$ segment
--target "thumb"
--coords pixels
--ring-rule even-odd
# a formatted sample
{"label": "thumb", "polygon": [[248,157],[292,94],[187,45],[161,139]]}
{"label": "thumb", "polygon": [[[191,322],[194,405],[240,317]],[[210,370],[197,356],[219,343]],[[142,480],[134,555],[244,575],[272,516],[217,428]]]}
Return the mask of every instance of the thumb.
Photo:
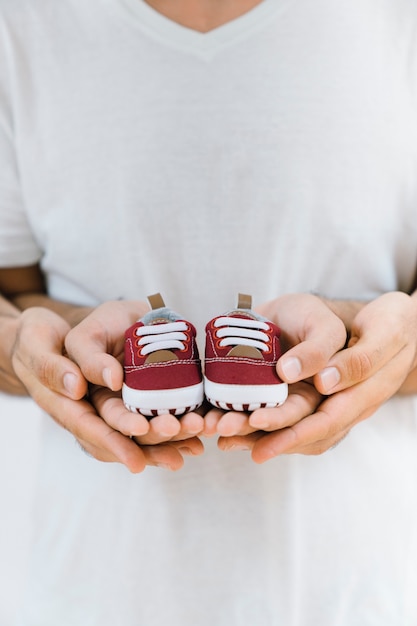
{"label": "thumb", "polygon": [[37,382],[51,390],[74,399],[80,399],[87,393],[87,383],[80,370],[75,363],[64,355],[64,339],[70,327],[60,316],[46,309],[35,307],[21,313],[18,331],[12,358],[13,367],[16,374],[30,393],[35,391]]}
{"label": "thumb", "polygon": [[[108,353],[115,349],[112,341],[110,340],[105,332],[93,332],[88,318],[69,332],[65,341],[65,347],[70,358],[76,363],[87,380],[93,384],[106,387],[113,391],[117,391],[121,389],[123,381],[123,370],[122,366],[116,357]],[[120,347],[118,346],[116,352],[120,352]]]}
{"label": "thumb", "polygon": [[278,374],[282,380],[288,383],[296,382],[313,376],[325,367],[331,358],[346,344],[346,330],[342,320],[333,313],[320,299],[313,296],[306,296],[300,301],[301,306],[283,321],[281,327],[286,338],[286,343],[292,346],[279,360],[277,366]]}

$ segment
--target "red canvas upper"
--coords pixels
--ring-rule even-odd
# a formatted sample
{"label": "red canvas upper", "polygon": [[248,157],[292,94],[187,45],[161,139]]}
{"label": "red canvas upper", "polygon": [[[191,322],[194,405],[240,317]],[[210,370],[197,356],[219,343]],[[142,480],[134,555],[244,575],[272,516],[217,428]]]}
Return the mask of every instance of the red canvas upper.
{"label": "red canvas upper", "polygon": [[126,385],[132,389],[151,390],[172,389],[194,385],[200,383],[202,379],[201,368],[198,352],[195,339],[196,331],[193,325],[187,321],[181,319],[187,326],[186,334],[188,339],[184,342],[184,349],[172,349],[178,360],[155,362],[147,362],[148,355],[142,356],[141,351],[142,347],[138,343],[140,338],[136,334],[136,330],[144,326],[143,322],[139,321],[129,328],[125,334],[125,360],[124,364]]}
{"label": "red canvas upper", "polygon": [[[206,327],[205,375],[212,382],[225,384],[252,385],[275,385],[282,382],[278,376],[276,369],[276,364],[281,355],[280,336],[280,330],[273,322],[266,321],[268,328],[265,332],[268,336],[268,352],[262,351],[262,358],[253,358],[229,355],[232,345],[221,346],[217,333],[218,329],[215,325],[216,320],[223,316],[219,316],[210,321]],[[253,319],[252,316],[240,312],[228,315],[230,316]]]}

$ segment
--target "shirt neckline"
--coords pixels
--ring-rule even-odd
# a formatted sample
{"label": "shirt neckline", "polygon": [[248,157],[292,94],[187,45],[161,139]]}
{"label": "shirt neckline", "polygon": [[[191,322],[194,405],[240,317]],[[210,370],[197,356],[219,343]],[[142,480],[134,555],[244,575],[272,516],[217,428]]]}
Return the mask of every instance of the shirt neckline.
{"label": "shirt neckline", "polygon": [[194,30],[180,24],[161,14],[143,0],[120,0],[132,17],[136,17],[136,23],[149,36],[163,44],[202,58],[209,60],[220,50],[245,39],[255,32],[267,25],[273,16],[292,0],[264,0],[244,14],[209,31],[204,33]]}

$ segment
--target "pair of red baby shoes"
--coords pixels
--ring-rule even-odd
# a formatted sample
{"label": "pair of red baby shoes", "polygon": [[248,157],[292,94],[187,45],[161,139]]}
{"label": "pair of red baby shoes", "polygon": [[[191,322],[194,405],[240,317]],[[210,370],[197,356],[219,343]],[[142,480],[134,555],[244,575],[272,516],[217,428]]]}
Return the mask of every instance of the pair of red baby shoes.
{"label": "pair of red baby shoes", "polygon": [[148,297],[152,310],[127,330],[125,336],[125,381],[123,385],[122,395],[125,406],[131,411],[140,413],[150,418],[157,415],[169,413],[178,416],[198,408],[206,398],[213,405],[224,410],[251,411],[259,408],[280,406],[288,395],[288,386],[277,376],[276,363],[281,355],[280,330],[276,325],[252,311],[251,297],[239,294],[237,308],[227,313],[214,318],[206,325],[205,368],[203,376],[196,340],[196,330],[194,326],[166,306],[160,294]]}

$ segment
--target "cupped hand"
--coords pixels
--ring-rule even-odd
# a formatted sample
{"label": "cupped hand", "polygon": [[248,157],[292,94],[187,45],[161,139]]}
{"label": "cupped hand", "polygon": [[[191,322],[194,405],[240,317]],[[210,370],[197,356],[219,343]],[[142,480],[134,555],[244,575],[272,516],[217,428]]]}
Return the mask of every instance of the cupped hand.
{"label": "cupped hand", "polygon": [[166,442],[178,442],[195,437],[203,431],[204,423],[201,411],[197,411],[183,415],[180,419],[170,414],[160,415],[149,420],[139,414],[128,411],[122,402],[120,392],[123,382],[123,366],[124,336],[125,330],[148,311],[148,304],[126,301],[106,302],[98,307],[80,323],[67,334],[65,341],[65,346],[69,356],[79,367],[83,375],[93,386],[90,390],[90,397],[99,415],[114,429],[130,437],[142,445],[154,445]]}
{"label": "cupped hand", "polygon": [[334,354],[342,348],[346,341],[346,330],[343,323],[320,298],[309,294],[289,294],[278,298],[257,308],[257,312],[273,322],[281,328],[281,342],[285,353],[278,362],[277,369],[280,378],[287,383],[292,383],[289,388],[289,396],[283,405],[274,409],[259,409],[250,414],[239,412],[222,412],[214,409],[206,417],[206,434],[212,434],[214,430],[223,437],[231,437],[237,435],[247,435],[259,430],[272,431],[297,422],[303,418],[316,408],[319,396],[309,384],[294,386],[294,383],[311,378],[324,368]]}
{"label": "cupped hand", "polygon": [[[128,303],[125,308],[118,306],[108,305],[103,311],[96,310],[72,330],[62,318],[48,309],[38,307],[30,308],[21,314],[12,359],[15,372],[37,404],[53,417],[57,423],[72,433],[86,452],[98,460],[123,463],[131,472],[140,472],[148,465],[158,465],[175,470],[183,466],[183,453],[199,454],[202,450],[202,443],[191,434],[186,446],[169,440],[178,436],[178,420],[167,415],[170,437],[160,436],[161,446],[148,446],[146,439],[140,447],[131,437],[143,437],[151,430],[149,421],[141,415],[130,413],[125,409],[117,389],[122,384],[123,370],[119,361],[121,341],[117,333],[125,328],[142,314],[144,305]],[[102,370],[115,391],[107,390],[100,385],[105,384]],[[70,337],[67,350],[64,341]],[[76,363],[75,354],[80,358],[81,363]],[[88,382],[92,382],[96,385],[89,388]],[[104,413],[108,421],[99,412]]]}
{"label": "cupped hand", "polygon": [[354,318],[351,327],[348,349],[338,353],[330,360],[325,368],[314,379],[317,389],[325,394],[330,394],[347,388],[377,376],[381,387],[372,396],[378,406],[397,392],[417,364],[417,296],[412,297],[402,292],[389,292],[365,305]]}
{"label": "cupped hand", "polygon": [[[348,348],[335,353],[329,360],[325,367],[313,376],[315,392],[310,395],[310,412],[305,408],[298,421],[294,421],[287,413],[285,405],[276,409],[262,410],[253,413],[250,418],[251,425],[263,426],[262,430],[243,436],[223,438],[219,441],[220,448],[227,449],[234,447],[250,449],[254,460],[261,463],[282,453],[320,454],[333,447],[346,436],[354,425],[370,416],[385,402],[400,390],[404,382],[417,365],[417,299],[399,292],[385,294],[362,308],[353,320]],[[274,411],[274,419],[267,417],[268,411]],[[270,432],[272,424],[279,427],[274,432]]]}

